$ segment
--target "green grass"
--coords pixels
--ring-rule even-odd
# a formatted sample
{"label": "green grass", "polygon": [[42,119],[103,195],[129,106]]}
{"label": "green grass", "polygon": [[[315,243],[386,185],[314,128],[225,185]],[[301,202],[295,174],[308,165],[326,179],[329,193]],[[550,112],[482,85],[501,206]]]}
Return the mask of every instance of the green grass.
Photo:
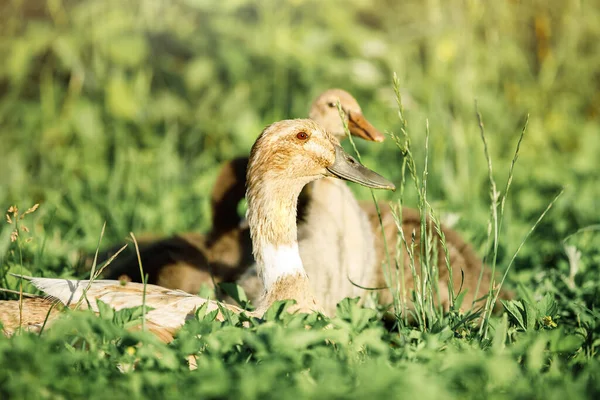
{"label": "green grass", "polygon": [[[0,398],[164,398],[241,396],[248,398],[416,397],[421,398],[595,398],[599,392],[600,301],[600,174],[600,75],[600,7],[593,1],[516,2],[426,1],[331,1],[256,2],[38,1],[3,1],[0,15],[0,207],[41,207],[23,218],[0,224],[0,286],[19,291],[21,283],[7,272],[39,276],[90,276],[78,268],[80,252],[94,253],[102,232],[101,248],[145,232],[169,233],[208,229],[209,194],[221,161],[247,152],[264,125],[279,119],[306,116],[311,99],[327,87],[341,87],[356,95],[368,119],[377,127],[394,135],[383,144],[354,142],[364,163],[397,183],[397,193],[376,193],[377,198],[433,212],[434,220],[452,224],[502,274],[517,298],[505,304],[505,315],[464,323],[457,312],[442,314],[432,306],[436,283],[428,280],[420,293],[420,326],[407,326],[404,315],[382,320],[381,311],[357,307],[351,300],[342,303],[336,319],[285,315],[277,304],[263,322],[244,329],[235,315],[222,324],[202,315],[186,324],[173,344],[163,345],[146,332],[129,332],[125,329],[143,317],[141,309],[116,312],[103,307],[100,319],[86,312],[70,313],[40,335],[22,334],[0,340]],[[198,354],[198,369],[190,372],[185,361],[188,354]],[[353,186],[358,198],[371,198],[368,190]],[[392,269],[386,273],[394,286],[401,280]],[[1,298],[19,298],[13,294],[0,293]],[[20,238],[11,242],[16,227]]]}

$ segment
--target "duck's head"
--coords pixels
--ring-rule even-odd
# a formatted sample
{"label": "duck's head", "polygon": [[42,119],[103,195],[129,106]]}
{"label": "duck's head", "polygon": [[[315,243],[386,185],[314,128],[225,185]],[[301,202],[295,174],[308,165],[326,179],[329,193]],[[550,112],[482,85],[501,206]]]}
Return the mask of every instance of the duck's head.
{"label": "duck's head", "polygon": [[256,185],[266,185],[275,184],[279,187],[297,187],[302,188],[307,182],[328,176],[332,176],[358,183],[366,187],[395,190],[395,186],[389,181],[378,174],[365,167],[345,152],[339,144],[339,141],[313,120],[309,119],[296,119],[279,121],[265,128],[253,146],[249,160],[247,181],[249,189]]}
{"label": "duck's head", "polygon": [[353,135],[369,141],[382,142],[385,138],[383,134],[370,124],[364,116],[358,103],[354,97],[344,90],[338,89],[329,89],[317,97],[312,104],[309,114],[309,117],[315,121],[339,140],[345,137],[344,126],[339,114],[337,106],[338,100],[345,115],[346,121],[349,131]]}

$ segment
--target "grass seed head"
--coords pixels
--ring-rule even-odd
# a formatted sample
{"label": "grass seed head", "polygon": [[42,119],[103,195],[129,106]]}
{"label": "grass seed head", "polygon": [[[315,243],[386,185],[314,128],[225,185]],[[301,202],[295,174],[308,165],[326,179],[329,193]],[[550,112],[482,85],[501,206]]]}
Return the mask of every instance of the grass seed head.
{"label": "grass seed head", "polygon": [[35,212],[39,207],[39,203],[36,203],[26,211],[25,211],[21,217],[22,218],[26,215]]}

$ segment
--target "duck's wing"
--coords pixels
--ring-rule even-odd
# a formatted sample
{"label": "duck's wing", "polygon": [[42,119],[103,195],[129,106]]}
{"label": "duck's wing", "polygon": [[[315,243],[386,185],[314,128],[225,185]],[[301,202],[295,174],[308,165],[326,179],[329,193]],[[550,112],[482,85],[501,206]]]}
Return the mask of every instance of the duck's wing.
{"label": "duck's wing", "polygon": [[0,301],[0,322],[2,325],[2,331],[6,336],[10,336],[16,332],[19,328],[32,332],[39,332],[47,317],[49,322],[56,316],[62,307],[53,307],[55,302],[44,298],[36,297],[32,298],[23,298],[22,301],[16,300],[8,300]]}
{"label": "duck's wing", "polygon": [[[166,267],[178,264],[185,264],[201,270],[209,270],[208,255],[205,236],[197,233],[185,233],[168,237],[160,238],[142,243],[139,245],[140,256],[144,271],[149,277],[149,282],[154,283],[158,282],[162,270]],[[103,277],[110,279],[117,279],[123,275],[127,276],[133,281],[138,282],[142,281],[137,253],[133,247],[129,252],[121,255],[112,261],[103,273]]]}
{"label": "duck's wing", "polygon": [[[189,315],[193,315],[194,311],[205,304],[208,312],[220,309],[218,305],[238,314],[243,311],[239,308],[196,296],[180,290],[172,290],[154,285],[146,285],[144,299],[144,285],[140,283],[123,283],[112,280],[97,280],[90,282],[86,280],[77,280],[50,278],[39,278],[22,276],[42,292],[66,305],[72,305],[80,302],[83,307],[89,306],[93,311],[98,312],[98,308],[96,300],[100,300],[117,310],[145,305],[152,309],[146,315],[146,319],[158,326],[169,328],[177,328],[181,326]],[[216,319],[223,320],[220,311]]]}

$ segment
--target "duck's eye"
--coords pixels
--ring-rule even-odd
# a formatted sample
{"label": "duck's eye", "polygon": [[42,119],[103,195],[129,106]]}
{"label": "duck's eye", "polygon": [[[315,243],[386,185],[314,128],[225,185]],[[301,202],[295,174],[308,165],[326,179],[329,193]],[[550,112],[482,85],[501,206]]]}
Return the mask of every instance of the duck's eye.
{"label": "duck's eye", "polygon": [[329,105],[327,106],[332,108],[336,107],[336,104],[334,102],[330,102],[326,104]]}
{"label": "duck's eye", "polygon": [[308,134],[306,132],[302,131],[300,132],[298,132],[296,136],[297,138],[298,139],[304,141],[308,139]]}

